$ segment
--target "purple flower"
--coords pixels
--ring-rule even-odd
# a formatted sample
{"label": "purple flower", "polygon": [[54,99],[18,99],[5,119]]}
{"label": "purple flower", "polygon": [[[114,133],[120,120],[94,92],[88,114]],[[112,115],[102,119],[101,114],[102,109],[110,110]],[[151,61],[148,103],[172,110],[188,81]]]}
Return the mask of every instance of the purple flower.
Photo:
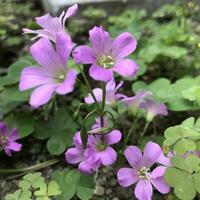
{"label": "purple flower", "polygon": [[[116,84],[114,80],[115,79],[113,79],[108,82],[107,81],[106,88],[106,104],[113,104],[118,100],[123,98],[127,96],[124,95],[119,93],[116,93],[119,88],[123,85],[123,81],[121,81],[117,86]],[[98,102],[102,102],[102,89],[100,88],[95,88],[93,91],[94,94]],[[86,97],[85,96],[85,101],[87,104],[91,104],[94,103],[94,100],[90,94]]]}
{"label": "purple flower", "polygon": [[0,147],[4,149],[5,153],[9,156],[13,155],[12,154],[12,151],[17,152],[19,152],[21,149],[22,147],[23,146],[15,141],[19,139],[19,136],[16,128],[15,128],[10,131],[8,129],[7,125],[5,123],[1,122],[0,123]]}
{"label": "purple flower", "polygon": [[68,8],[69,9],[65,12],[63,11],[59,17],[53,17],[49,14],[39,17],[36,17],[36,21],[38,25],[39,25],[44,29],[36,30],[32,30],[25,28],[23,30],[24,33],[38,34],[37,35],[35,38],[42,37],[47,38],[55,42],[56,40],[56,34],[59,32],[65,32],[65,23],[67,19],[75,15],[78,9],[78,5],[76,4],[72,6]]}
{"label": "purple flower", "polygon": [[146,109],[147,113],[147,118],[146,116],[147,121],[152,121],[155,116],[157,115],[161,115],[165,116],[169,114],[168,113],[166,105],[162,103],[156,103],[152,101],[154,100],[148,99],[143,103],[142,103],[140,107]]}
{"label": "purple flower", "polygon": [[93,64],[90,68],[89,73],[92,78],[96,80],[105,81],[110,81],[113,77],[113,71],[125,77],[133,77],[137,71],[138,67],[136,63],[129,59],[124,59],[129,55],[136,49],[137,42],[131,35],[131,34],[127,32],[120,34],[117,38],[113,39],[110,37],[109,33],[103,30],[102,27],[95,27],[89,31],[89,38],[93,48],[86,46],[80,46],[75,49],[73,53],[74,58],[76,63],[85,64]]}
{"label": "purple flower", "polygon": [[146,97],[147,98],[150,98],[152,95],[152,93],[148,91],[138,91],[135,96],[131,97],[126,97],[122,99],[122,101],[135,116],[137,112],[140,107],[141,103],[145,102]]}
{"label": "purple flower", "polygon": [[19,87],[20,91],[23,91],[31,88],[35,88],[32,93],[30,100],[30,104],[34,107],[38,107],[47,103],[51,98],[54,92],[61,95],[67,94],[73,91],[77,74],[77,72],[73,69],[68,69],[67,64],[73,45],[71,41],[71,38],[64,33],[61,32],[56,34],[56,52],[54,49],[49,39],[43,38],[41,39],[31,46],[30,50],[33,57],[37,62],[41,66],[29,66],[24,69],[21,74]]}
{"label": "purple flower", "polygon": [[111,165],[115,162],[117,158],[117,154],[116,152],[110,145],[118,143],[121,139],[122,135],[120,131],[116,130],[113,130],[113,131],[105,135],[90,135],[88,138],[88,147],[85,152],[85,155],[89,162],[94,160],[100,165],[96,166],[99,167],[102,165],[106,166]]}
{"label": "purple flower", "polygon": [[121,186],[126,187],[130,186],[133,184],[137,183],[135,188],[135,192],[134,192],[137,199],[142,200],[151,200],[153,194],[153,190],[152,185],[161,193],[164,194],[168,193],[170,189],[168,185],[165,183],[164,178],[164,173],[166,169],[166,167],[164,166],[160,166],[156,167],[153,171],[151,171],[151,167],[157,162],[158,162],[158,158],[162,155],[162,151],[160,147],[156,143],[150,142],[148,142],[145,147],[143,155],[142,154],[139,148],[135,146],[129,146],[125,151],[125,156],[128,162],[131,166],[133,168],[122,168],[119,170],[117,175],[118,177],[119,182]]}
{"label": "purple flower", "polygon": [[[95,123],[92,127],[92,130],[96,129],[101,128],[101,126],[100,117],[99,117],[95,119]],[[107,116],[104,116],[103,120],[104,124],[104,128],[108,128],[109,127],[108,120]]]}
{"label": "purple flower", "polygon": [[91,165],[92,162],[89,163],[84,155],[85,149],[84,149],[80,134],[80,132],[77,132],[73,138],[73,143],[75,146],[74,148],[70,148],[66,151],[65,156],[67,162],[71,164],[79,164],[78,167],[79,170],[83,172],[88,174],[92,173],[92,172],[96,165],[95,166],[95,162],[92,164]]}

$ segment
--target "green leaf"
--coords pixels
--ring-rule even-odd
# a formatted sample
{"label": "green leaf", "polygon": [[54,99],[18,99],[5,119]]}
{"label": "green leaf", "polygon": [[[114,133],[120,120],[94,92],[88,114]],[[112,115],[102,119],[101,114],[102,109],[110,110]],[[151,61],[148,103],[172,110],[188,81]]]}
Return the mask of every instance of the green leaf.
{"label": "green leaf", "polygon": [[187,152],[188,151],[194,151],[196,149],[196,145],[194,141],[184,138],[183,138],[178,141],[177,142],[174,147],[175,152],[179,154],[183,154]]}
{"label": "green leaf", "polygon": [[56,196],[62,193],[61,192],[59,189],[59,186],[57,182],[53,181],[51,181],[48,185],[48,187],[47,192],[48,196]]}
{"label": "green leaf", "polygon": [[31,183],[27,181],[23,180],[19,182],[19,187],[24,191],[26,191],[30,189],[31,185]]}
{"label": "green leaf", "polygon": [[162,49],[162,54],[166,56],[170,57],[174,59],[178,59],[186,55],[187,53],[187,49],[182,47],[174,46],[168,46],[170,47],[166,47]]}
{"label": "green leaf", "polygon": [[29,135],[33,132],[33,128],[34,120],[32,116],[27,114],[22,113],[18,113],[15,115],[12,114],[10,115],[4,120],[8,123],[9,127],[16,128],[17,128],[19,132],[20,138],[23,138]]}
{"label": "green leaf", "polygon": [[195,173],[193,176],[195,186],[198,193],[200,193],[200,173]]}
{"label": "green leaf", "polygon": [[34,194],[36,196],[46,196],[47,192],[47,184],[45,183],[40,186],[39,190],[35,191]]}

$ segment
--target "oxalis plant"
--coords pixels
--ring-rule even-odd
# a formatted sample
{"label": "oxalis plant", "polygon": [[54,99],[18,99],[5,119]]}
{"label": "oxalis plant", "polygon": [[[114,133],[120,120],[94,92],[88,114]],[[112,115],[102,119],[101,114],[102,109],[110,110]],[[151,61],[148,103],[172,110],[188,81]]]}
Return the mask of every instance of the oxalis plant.
{"label": "oxalis plant", "polygon": [[[200,120],[192,117],[187,119],[180,124],[166,129],[164,136],[163,149],[157,143],[148,140],[142,149],[134,145],[127,145],[141,142],[149,125],[157,115],[164,116],[169,115],[165,104],[154,101],[150,91],[138,90],[134,96],[129,97],[119,91],[123,87],[124,81],[116,82],[116,77],[134,78],[138,70],[139,66],[132,60],[127,57],[134,52],[137,47],[137,41],[130,33],[125,32],[113,38],[101,27],[95,26],[89,32],[89,46],[84,45],[78,46],[73,42],[69,34],[65,29],[65,21],[75,15],[79,6],[75,4],[65,12],[63,11],[59,17],[53,17],[49,14],[36,18],[36,23],[42,28],[38,30],[23,29],[24,33],[35,34],[36,41],[30,48],[31,55],[37,64],[25,67],[21,72],[19,84],[19,91],[25,91],[32,88],[29,103],[35,109],[39,109],[43,106],[45,115],[48,109],[53,109],[55,98],[75,92],[75,86],[78,81],[88,92],[84,99],[84,103],[80,103],[74,114],[72,123],[78,124],[79,130],[72,135],[73,139],[72,143],[65,153],[66,162],[78,168],[79,172],[74,169],[65,169],[61,171],[55,171],[52,176],[53,180],[47,184],[40,173],[29,173],[60,162],[56,159],[23,169],[0,169],[0,173],[14,173],[18,172],[25,173],[29,172],[19,184],[19,189],[13,194],[8,194],[5,200],[13,200],[18,199],[22,200],[34,198],[38,200],[56,198],[60,200],[72,199],[75,194],[81,199],[91,199],[93,194],[93,183],[87,177],[93,177],[93,182],[97,180],[99,170],[103,167],[114,165],[118,158],[124,156],[124,163],[120,163],[116,170],[116,178],[122,187],[134,187],[134,197],[140,200],[152,200],[154,190],[167,195],[172,187],[171,193],[173,196],[173,191],[178,198],[185,200],[193,199],[200,191],[200,152]],[[10,130],[5,122],[0,122],[0,145],[7,155],[11,156],[13,152],[22,151],[22,146],[19,141],[20,137],[16,128]],[[133,120],[128,133],[117,129],[117,124],[126,125],[119,117],[123,114],[127,115]],[[137,136],[133,135],[139,122],[144,118],[146,122],[142,130],[139,130]],[[79,111],[87,104],[92,110],[82,116]],[[96,83],[102,87],[93,88],[90,82],[89,77],[95,80]],[[56,122],[62,125],[64,117],[62,109],[58,111],[61,120]],[[95,122],[91,126],[87,125],[91,118],[95,118]],[[183,95],[190,96],[191,90]],[[86,74],[87,66],[89,66],[89,72]],[[24,199],[19,195],[27,195]],[[62,145],[62,138],[59,145]],[[75,64],[71,65],[72,60]]]}

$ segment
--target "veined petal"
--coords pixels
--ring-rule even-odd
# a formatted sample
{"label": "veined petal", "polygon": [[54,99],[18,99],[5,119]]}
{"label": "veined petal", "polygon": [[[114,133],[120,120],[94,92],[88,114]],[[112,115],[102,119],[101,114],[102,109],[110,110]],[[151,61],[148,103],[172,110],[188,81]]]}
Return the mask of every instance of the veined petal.
{"label": "veined petal", "polygon": [[138,178],[137,171],[131,168],[122,168],[118,171],[117,175],[119,183],[122,187],[127,187],[137,182],[138,180]]}
{"label": "veined petal", "polygon": [[72,92],[73,91],[75,86],[77,73],[74,69],[69,69],[71,70],[68,70],[64,81],[65,82],[61,83],[60,84],[55,90],[55,92],[61,95],[67,94]]}
{"label": "veined petal", "polygon": [[36,108],[47,103],[51,98],[54,92],[56,86],[53,84],[48,84],[40,86],[39,87],[35,89],[31,95],[30,102],[31,106],[35,107]]}
{"label": "veined petal", "polygon": [[81,162],[80,163],[78,167],[78,169],[82,172],[87,174],[91,174],[93,171],[91,164],[88,162],[86,161],[88,160],[84,160]]}
{"label": "veined petal", "polygon": [[106,83],[106,91],[113,91],[114,93],[116,85],[114,78],[112,79]]}
{"label": "veined petal", "polygon": [[124,59],[119,61],[118,61],[113,68],[113,72],[114,71],[119,74],[125,77],[128,77],[133,78],[136,73],[138,69],[138,68],[137,64],[133,61],[129,59]]}
{"label": "veined petal", "polygon": [[24,68],[22,72],[20,77],[19,90],[22,91],[39,86],[45,84],[54,83],[53,74],[51,74],[48,70],[47,72],[44,68],[40,67],[33,66],[29,66],[29,67]]}
{"label": "veined petal", "polygon": [[109,133],[104,136],[104,140],[108,146],[109,145],[115,144],[119,142],[120,142],[122,135],[120,131],[118,130],[113,130],[113,131]]}
{"label": "veined petal", "polygon": [[16,128],[14,128],[10,131],[9,135],[9,139],[12,141],[15,141],[20,138],[18,131]]}
{"label": "veined petal", "polygon": [[89,31],[89,38],[93,48],[94,48],[95,53],[97,56],[100,55],[108,55],[106,54],[110,53],[111,47],[111,40],[110,36],[108,32],[104,31],[102,27],[99,27],[95,26],[94,28]]}
{"label": "veined petal", "polygon": [[51,43],[48,39],[44,38],[42,38],[39,40],[31,46],[30,50],[33,57],[41,66],[45,67],[45,69],[50,71],[53,73],[57,72],[60,68],[62,71],[63,67],[62,63],[61,61],[54,49]]}
{"label": "veined petal", "polygon": [[153,189],[150,181],[148,180],[140,180],[137,184],[135,190],[135,197],[136,195],[137,199],[142,200],[151,200],[151,198],[153,194]]}
{"label": "veined petal", "polygon": [[96,80],[108,82],[109,81],[113,78],[113,74],[112,70],[108,69],[105,69],[101,67],[94,65],[92,65],[89,70],[89,74],[92,78]]}
{"label": "veined petal", "polygon": [[6,123],[2,122],[0,122],[0,133],[5,135],[7,132],[7,127]]}
{"label": "veined petal", "polygon": [[106,149],[100,152],[98,152],[99,155],[103,164],[104,165],[106,166],[111,165],[115,162],[117,158],[117,154],[115,150],[111,147],[108,146]]}
{"label": "veined petal", "polygon": [[124,58],[131,54],[136,48],[137,44],[137,42],[136,40],[130,33],[126,32],[121,34],[113,41],[112,48],[112,54],[116,57],[122,59],[120,58]]}
{"label": "veined petal", "polygon": [[84,153],[82,149],[74,148],[70,148],[66,151],[65,155],[66,161],[71,164],[76,164],[84,160]]}
{"label": "veined petal", "polygon": [[143,155],[145,166],[151,167],[153,164],[157,162],[157,160],[162,153],[162,151],[159,145],[155,143],[150,141],[150,142],[147,143],[144,149],[144,153]]}
{"label": "veined petal", "polygon": [[66,66],[66,64],[69,59],[69,57],[71,53],[72,47],[73,49],[73,44],[69,35],[68,35],[64,32],[60,32],[56,34],[56,47],[57,53],[60,58],[63,65],[64,66]]}
{"label": "veined petal", "polygon": [[[102,89],[98,88],[94,88],[96,89],[93,89],[93,92],[98,102],[101,102],[102,100]],[[84,98],[86,99],[84,99],[87,104],[91,104],[94,103],[94,100],[92,96],[91,95],[90,93],[87,97]]]}
{"label": "veined petal", "polygon": [[84,46],[79,46],[76,48],[75,49],[73,52],[73,57],[76,63],[81,64],[91,64],[95,62],[93,50],[90,47],[86,46],[82,45]]}
{"label": "veined petal", "polygon": [[141,151],[137,146],[131,146],[127,147],[127,148],[124,153],[126,158],[129,163],[133,168],[138,169],[141,167],[142,167],[143,161],[143,159]]}
{"label": "veined petal", "polygon": [[62,20],[62,25],[64,28],[66,20],[71,17],[75,15],[76,15],[76,14],[78,10],[78,4],[74,4],[74,5],[68,8],[65,15],[64,16]]}

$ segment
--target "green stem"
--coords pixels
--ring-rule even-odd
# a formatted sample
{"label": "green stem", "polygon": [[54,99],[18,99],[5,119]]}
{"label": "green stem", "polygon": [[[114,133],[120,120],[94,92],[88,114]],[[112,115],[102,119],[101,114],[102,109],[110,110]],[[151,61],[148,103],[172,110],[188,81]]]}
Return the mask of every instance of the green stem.
{"label": "green stem", "polygon": [[104,81],[102,84],[102,104],[100,114],[100,119],[101,127],[104,127],[104,118],[103,120],[104,116],[105,103],[106,99],[106,84]]}
{"label": "green stem", "polygon": [[29,167],[17,169],[0,169],[0,174],[5,174],[18,173],[22,172],[35,171],[40,169],[45,168],[49,166],[53,165],[59,162],[59,160],[55,159],[51,159],[53,160],[46,161],[42,163],[34,165]]}
{"label": "green stem", "polygon": [[94,100],[95,104],[96,104],[97,108],[99,111],[100,112],[101,112],[101,108],[97,100],[95,95],[94,94],[89,82],[84,72],[80,67],[81,66],[78,66],[80,71],[81,71],[82,76],[84,80],[88,90],[89,90],[89,92]]}
{"label": "green stem", "polygon": [[151,122],[147,121],[143,130],[141,134],[141,137],[143,137],[150,123]]}
{"label": "green stem", "polygon": [[125,147],[130,138],[132,134],[136,124],[138,120],[138,118],[136,118],[132,124],[130,129],[128,133],[126,139],[125,137],[124,147]]}

